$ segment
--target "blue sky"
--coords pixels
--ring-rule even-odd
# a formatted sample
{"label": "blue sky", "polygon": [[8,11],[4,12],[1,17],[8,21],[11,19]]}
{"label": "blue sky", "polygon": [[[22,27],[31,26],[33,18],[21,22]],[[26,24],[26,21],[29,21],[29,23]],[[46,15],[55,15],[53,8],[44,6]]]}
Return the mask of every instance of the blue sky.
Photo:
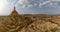
{"label": "blue sky", "polygon": [[[13,10],[13,9],[15,5],[16,9],[19,13],[20,14],[60,14],[60,0],[0,0],[2,3],[3,4],[5,5],[1,11],[0,9],[0,15],[9,15]],[[3,3],[4,2],[6,3]],[[1,4],[0,3],[0,5],[1,5]]]}

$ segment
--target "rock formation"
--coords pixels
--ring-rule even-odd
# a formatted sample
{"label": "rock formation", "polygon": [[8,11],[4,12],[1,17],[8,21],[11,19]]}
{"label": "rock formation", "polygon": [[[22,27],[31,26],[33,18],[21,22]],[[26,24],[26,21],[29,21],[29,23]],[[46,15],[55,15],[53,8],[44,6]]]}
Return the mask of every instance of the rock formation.
{"label": "rock formation", "polygon": [[41,15],[37,16],[38,15],[34,16],[36,15],[26,16],[28,17],[20,15],[19,15],[14,6],[14,9],[10,15],[9,16],[1,17],[0,18],[0,32],[60,32],[60,17],[56,16],[58,17],[53,16],[49,16],[44,14],[45,15]]}
{"label": "rock formation", "polygon": [[19,16],[18,12],[15,10],[15,6],[14,9],[10,15],[8,16]]}

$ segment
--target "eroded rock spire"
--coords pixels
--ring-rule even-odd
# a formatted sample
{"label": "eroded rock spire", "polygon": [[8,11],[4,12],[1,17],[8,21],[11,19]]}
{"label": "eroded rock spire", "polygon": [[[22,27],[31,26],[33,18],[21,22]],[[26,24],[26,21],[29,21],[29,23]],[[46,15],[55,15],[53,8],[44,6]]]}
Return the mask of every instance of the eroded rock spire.
{"label": "eroded rock spire", "polygon": [[10,15],[11,16],[19,16],[18,11],[17,13],[15,6],[14,9]]}

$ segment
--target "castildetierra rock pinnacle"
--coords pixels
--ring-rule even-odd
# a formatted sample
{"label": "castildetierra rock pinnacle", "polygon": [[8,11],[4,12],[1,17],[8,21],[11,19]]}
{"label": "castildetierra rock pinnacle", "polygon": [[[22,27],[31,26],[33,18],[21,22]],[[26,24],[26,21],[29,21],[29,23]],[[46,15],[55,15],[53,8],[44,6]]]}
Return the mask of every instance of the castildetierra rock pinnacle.
{"label": "castildetierra rock pinnacle", "polygon": [[19,16],[18,11],[17,13],[15,6],[14,9],[10,15],[8,16]]}

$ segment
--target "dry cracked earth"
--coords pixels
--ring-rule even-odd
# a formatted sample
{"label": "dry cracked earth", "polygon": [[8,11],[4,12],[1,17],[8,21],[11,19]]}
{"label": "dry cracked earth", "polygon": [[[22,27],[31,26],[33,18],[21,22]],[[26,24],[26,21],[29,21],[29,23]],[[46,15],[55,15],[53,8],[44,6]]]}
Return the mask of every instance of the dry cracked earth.
{"label": "dry cracked earth", "polygon": [[24,16],[18,15],[14,15],[12,16],[1,16],[0,19],[0,32],[60,32],[60,16],[54,16],[42,15],[38,15],[40,16],[36,15]]}

